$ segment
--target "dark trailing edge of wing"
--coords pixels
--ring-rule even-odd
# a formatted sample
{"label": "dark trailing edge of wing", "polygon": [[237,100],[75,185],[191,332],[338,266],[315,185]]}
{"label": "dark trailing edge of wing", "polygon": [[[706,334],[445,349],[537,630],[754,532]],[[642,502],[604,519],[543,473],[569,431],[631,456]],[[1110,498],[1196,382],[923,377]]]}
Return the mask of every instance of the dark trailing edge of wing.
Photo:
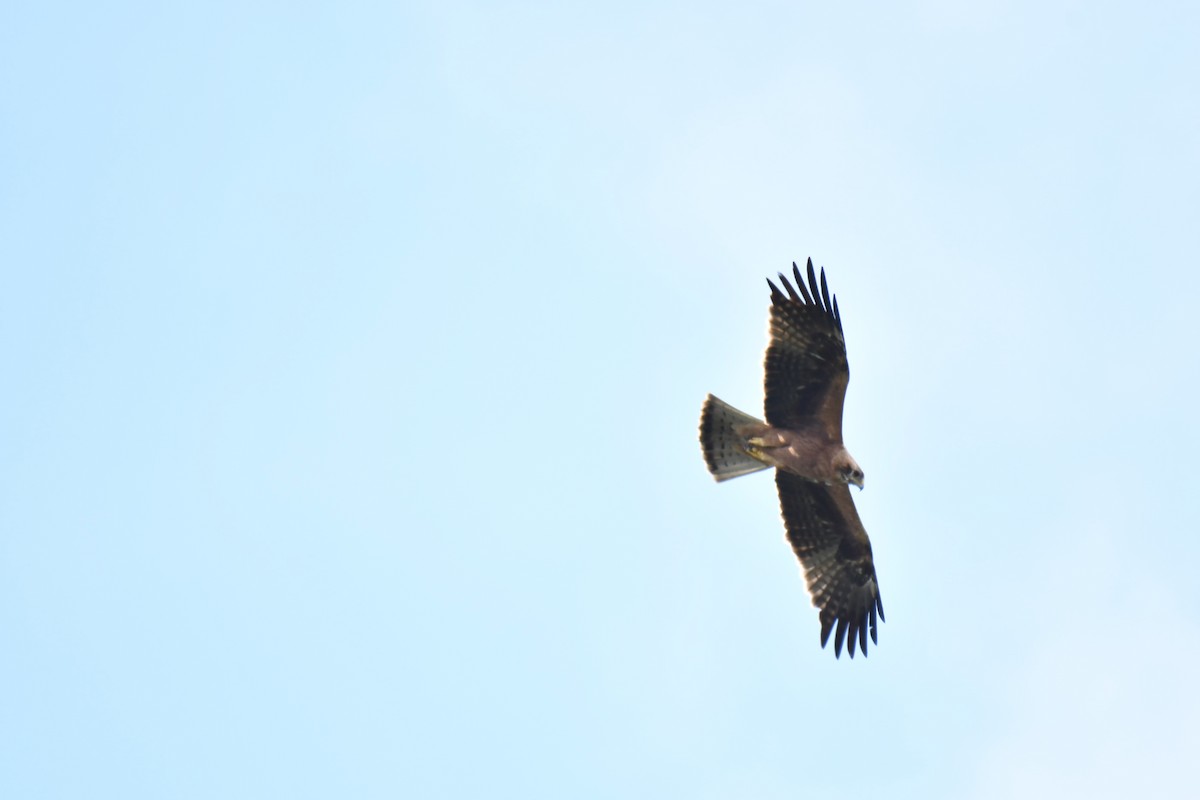
{"label": "dark trailing edge of wing", "polygon": [[877,593],[874,605],[857,618],[839,617],[832,612],[823,610],[820,614],[821,630],[820,640],[822,648],[826,646],[836,621],[837,625],[834,641],[835,657],[840,658],[843,642],[847,644],[850,657],[854,658],[856,643],[865,658],[868,650],[867,639],[868,630],[872,643],[877,644],[877,621],[886,621],[881,600]]}
{"label": "dark trailing edge of wing", "polygon": [[773,303],[796,302],[816,306],[834,322],[838,330],[843,330],[836,295],[831,295],[828,289],[824,268],[821,268],[819,282],[810,257],[807,264],[808,289],[797,265],[793,261],[793,274],[799,293],[793,287],[787,276],[778,272],[779,279],[787,292],[786,296],[768,277],[767,281],[771,289]]}

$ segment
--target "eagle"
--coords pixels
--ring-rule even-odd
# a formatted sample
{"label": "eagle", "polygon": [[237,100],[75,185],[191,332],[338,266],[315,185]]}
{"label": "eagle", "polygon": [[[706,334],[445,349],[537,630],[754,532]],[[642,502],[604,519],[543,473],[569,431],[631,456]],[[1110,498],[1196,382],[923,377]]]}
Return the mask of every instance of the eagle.
{"label": "eagle", "polygon": [[807,284],[793,261],[794,286],[782,272],[778,275],[783,291],[771,281],[770,340],[765,359],[765,423],[709,394],[703,406],[700,423],[700,443],[709,472],[719,482],[773,467],[787,538],[802,567],[814,605],[819,609],[821,648],[833,634],[835,657],[839,658],[845,641],[852,659],[857,646],[867,656],[867,634],[877,645],[877,622],[885,619],[869,539],[848,487],[864,488],[864,473],[843,444],[842,417],[849,372],[841,317],[836,297],[829,292],[823,267],[818,280],[810,257],[807,264]]}

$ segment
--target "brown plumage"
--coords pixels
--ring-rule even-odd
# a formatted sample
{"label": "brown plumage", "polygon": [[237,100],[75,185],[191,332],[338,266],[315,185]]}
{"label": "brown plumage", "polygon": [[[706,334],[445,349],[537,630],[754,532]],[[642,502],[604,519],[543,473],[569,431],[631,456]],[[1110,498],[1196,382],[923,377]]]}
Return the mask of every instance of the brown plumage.
{"label": "brown plumage", "polygon": [[807,265],[808,286],[794,263],[795,288],[782,273],[778,275],[784,291],[771,282],[771,340],[765,358],[765,423],[709,395],[702,410],[700,437],[706,464],[718,482],[773,467],[788,540],[802,565],[813,602],[820,612],[822,648],[833,634],[835,655],[839,657],[845,641],[852,658],[857,646],[866,656],[868,635],[877,644],[877,622],[884,619],[869,539],[855,508],[848,485],[863,486],[863,472],[845,448],[842,437],[842,409],[849,376],[841,318],[836,298],[829,293],[823,268],[818,281],[810,258]]}

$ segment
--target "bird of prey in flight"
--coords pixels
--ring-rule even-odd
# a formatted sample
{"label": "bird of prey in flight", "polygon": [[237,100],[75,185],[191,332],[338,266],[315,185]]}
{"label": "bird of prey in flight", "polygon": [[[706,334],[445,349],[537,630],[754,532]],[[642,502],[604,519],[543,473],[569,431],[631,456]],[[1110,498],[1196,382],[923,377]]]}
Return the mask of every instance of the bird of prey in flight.
{"label": "bird of prey in flight", "polygon": [[807,264],[807,287],[798,267],[793,262],[794,286],[782,272],[778,275],[784,291],[771,282],[770,341],[765,360],[765,423],[710,395],[703,405],[699,437],[707,467],[718,482],[773,467],[787,538],[803,568],[811,597],[820,614],[822,648],[833,633],[836,658],[846,641],[852,659],[857,644],[866,657],[868,632],[877,645],[877,620],[885,619],[869,539],[854,505],[849,486],[863,487],[864,473],[844,446],[842,431],[843,404],[849,376],[842,324],[836,298],[829,292],[823,267],[818,281],[810,258]]}

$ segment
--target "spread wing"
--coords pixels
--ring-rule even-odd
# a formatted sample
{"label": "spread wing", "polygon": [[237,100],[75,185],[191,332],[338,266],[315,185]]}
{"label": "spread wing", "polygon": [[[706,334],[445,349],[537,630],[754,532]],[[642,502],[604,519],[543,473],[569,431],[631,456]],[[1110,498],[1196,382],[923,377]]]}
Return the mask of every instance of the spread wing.
{"label": "spread wing", "polygon": [[849,374],[840,315],[835,297],[829,293],[823,268],[818,283],[811,259],[807,263],[808,289],[797,266],[793,264],[796,289],[781,272],[778,276],[787,294],[770,281],[772,304],[770,311],[771,341],[766,354],[765,371],[765,418],[774,427],[799,428],[817,418],[836,441],[841,439],[842,408]]}
{"label": "spread wing", "polygon": [[836,622],[835,655],[840,658],[843,641],[847,639],[850,656],[854,657],[856,642],[866,657],[868,630],[872,641],[877,644],[877,618],[882,621],[884,617],[869,539],[854,506],[848,485],[825,486],[780,469],[775,474],[788,539],[804,570],[808,588],[815,606],[820,609],[821,645],[825,647]]}

